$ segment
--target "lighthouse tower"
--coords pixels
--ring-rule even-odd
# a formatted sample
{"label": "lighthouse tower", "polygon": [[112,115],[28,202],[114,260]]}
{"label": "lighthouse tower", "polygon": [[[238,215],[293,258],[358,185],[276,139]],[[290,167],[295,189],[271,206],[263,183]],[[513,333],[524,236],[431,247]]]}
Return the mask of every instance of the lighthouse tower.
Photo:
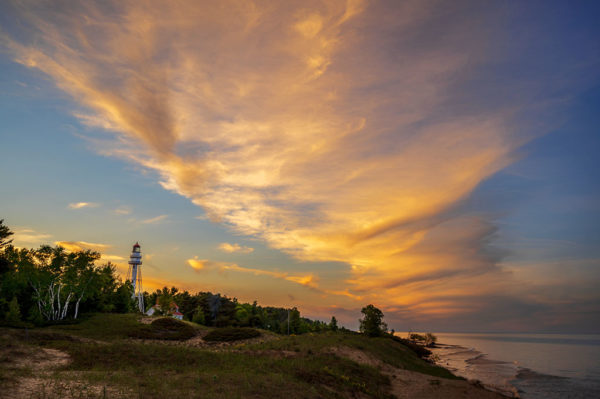
{"label": "lighthouse tower", "polygon": [[140,312],[144,313],[144,303],[142,285],[142,279],[141,268],[142,262],[141,257],[142,257],[139,243],[136,243],[133,247],[129,262],[128,280],[132,283],[133,289],[133,294],[132,296],[136,301]]}

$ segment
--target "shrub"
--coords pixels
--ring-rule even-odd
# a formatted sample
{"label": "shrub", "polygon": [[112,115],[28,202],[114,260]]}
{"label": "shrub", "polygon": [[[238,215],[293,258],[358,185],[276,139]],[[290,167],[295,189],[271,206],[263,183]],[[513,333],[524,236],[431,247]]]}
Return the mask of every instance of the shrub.
{"label": "shrub", "polygon": [[207,334],[204,338],[205,341],[224,342],[228,342],[258,337],[262,334],[258,330],[251,328],[239,328],[227,327],[225,328],[219,328],[214,330]]}
{"label": "shrub", "polygon": [[432,352],[421,345],[415,343],[410,341],[396,336],[392,336],[391,338],[395,341],[400,343],[412,350],[417,356],[423,359],[425,359],[429,357],[432,353]]}
{"label": "shrub", "polygon": [[175,340],[185,340],[191,338],[196,335],[195,329],[190,325],[186,323],[170,317],[155,319],[150,325],[140,327],[129,334],[132,337],[146,339]]}
{"label": "shrub", "polygon": [[433,334],[429,332],[425,334],[425,345],[428,347],[435,347],[435,343],[437,342],[437,337]]}

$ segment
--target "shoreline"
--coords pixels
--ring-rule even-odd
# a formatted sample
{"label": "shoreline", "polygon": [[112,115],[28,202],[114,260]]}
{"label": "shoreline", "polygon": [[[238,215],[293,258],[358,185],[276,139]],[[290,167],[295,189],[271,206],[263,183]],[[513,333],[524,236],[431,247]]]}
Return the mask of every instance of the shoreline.
{"label": "shoreline", "polygon": [[436,343],[434,348],[428,348],[432,353],[431,360],[436,364],[447,369],[456,375],[464,378],[471,383],[479,384],[489,391],[495,392],[510,398],[521,398],[518,387],[511,383],[518,375],[518,367],[514,364],[507,362],[488,358],[486,354],[479,351],[473,348],[469,348],[459,345]]}
{"label": "shoreline", "polygon": [[[432,351],[431,359],[436,364],[447,369],[456,375],[465,378],[473,383],[479,382],[485,389],[502,394],[507,397],[526,399],[561,399],[565,397],[573,399],[586,399],[592,397],[600,397],[600,380],[594,375],[578,375],[570,376],[553,374],[537,370],[516,360],[514,361],[496,360],[478,347],[473,347],[467,343],[453,344],[436,343],[436,347],[428,349]],[[521,352],[515,359],[523,359]],[[507,354],[513,353],[507,348]]]}

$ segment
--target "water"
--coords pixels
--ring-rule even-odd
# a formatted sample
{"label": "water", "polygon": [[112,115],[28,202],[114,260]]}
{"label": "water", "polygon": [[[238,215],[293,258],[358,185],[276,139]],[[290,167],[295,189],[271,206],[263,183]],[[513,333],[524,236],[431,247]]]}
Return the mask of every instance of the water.
{"label": "water", "polygon": [[523,334],[499,334],[441,333],[436,335],[441,346],[433,352],[439,359],[437,363],[470,380],[479,380],[487,387],[505,394],[526,399],[557,398],[600,398],[600,335]]}

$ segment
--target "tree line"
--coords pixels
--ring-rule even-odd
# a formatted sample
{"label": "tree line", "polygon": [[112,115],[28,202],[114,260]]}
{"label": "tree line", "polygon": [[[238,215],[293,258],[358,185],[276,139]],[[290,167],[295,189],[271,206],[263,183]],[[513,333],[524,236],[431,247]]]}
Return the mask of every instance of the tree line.
{"label": "tree line", "polygon": [[[12,245],[12,231],[0,221],[0,323],[16,326],[39,325],[64,322],[78,319],[82,313],[97,312],[112,312],[121,313],[136,312],[136,308],[132,296],[133,289],[129,281],[123,281],[116,272],[116,267],[112,263],[98,264],[100,254],[90,250],[70,252],[61,247],[44,245],[36,249],[17,248]],[[234,298],[208,292],[191,293],[172,287],[165,287],[152,293],[144,292],[144,302],[148,305],[160,304],[160,309],[168,310],[174,302],[186,319],[203,325],[221,327],[231,326],[260,328],[284,334],[296,334],[339,329],[335,317],[328,323],[303,317],[295,306],[291,309],[258,305],[256,301],[252,303],[243,303]]]}
{"label": "tree line", "polygon": [[[132,295],[133,288],[129,280],[123,281],[117,273],[114,265],[109,262],[99,265],[100,253],[88,250],[70,252],[59,246],[43,245],[36,249],[18,248],[14,247],[10,238],[14,233],[0,220],[0,324],[15,326],[42,325],[77,320],[81,313],[102,312],[127,313],[138,311]],[[172,287],[165,287],[150,293],[144,292],[144,303],[148,306],[157,304],[158,313],[168,314],[175,303],[185,319],[203,325],[218,327],[251,327],[264,329],[283,334],[300,334],[312,332],[346,330],[338,326],[336,318],[332,317],[329,323],[302,317],[297,307],[287,308],[258,305],[257,301],[245,303],[218,293],[200,292],[195,294]],[[373,337],[387,335],[387,326],[383,321],[383,313],[372,304],[362,308],[363,317],[359,320],[361,333]]]}

